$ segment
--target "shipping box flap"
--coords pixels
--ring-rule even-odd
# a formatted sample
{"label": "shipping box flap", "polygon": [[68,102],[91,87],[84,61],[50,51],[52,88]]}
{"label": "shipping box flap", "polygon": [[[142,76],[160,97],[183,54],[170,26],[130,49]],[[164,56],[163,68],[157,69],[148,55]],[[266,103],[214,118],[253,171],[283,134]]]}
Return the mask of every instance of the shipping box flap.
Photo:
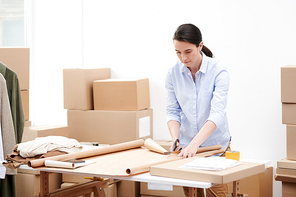
{"label": "shipping box flap", "polygon": [[209,182],[213,183],[222,184],[230,182],[237,180],[260,173],[265,171],[265,164],[254,163],[246,162],[242,162],[243,164],[225,170],[217,171],[196,170],[179,168],[179,167],[198,158],[193,156],[192,158],[184,159],[167,163],[156,165],[150,167],[150,174],[152,175],[184,179],[198,181]]}

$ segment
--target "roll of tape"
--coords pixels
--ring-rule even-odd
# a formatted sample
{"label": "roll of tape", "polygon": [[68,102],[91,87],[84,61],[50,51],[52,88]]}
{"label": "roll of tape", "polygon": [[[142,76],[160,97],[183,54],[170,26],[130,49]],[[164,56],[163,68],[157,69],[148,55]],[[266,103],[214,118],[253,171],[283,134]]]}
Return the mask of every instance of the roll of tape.
{"label": "roll of tape", "polygon": [[240,159],[240,152],[238,151],[226,151],[226,159],[231,159],[239,161]]}

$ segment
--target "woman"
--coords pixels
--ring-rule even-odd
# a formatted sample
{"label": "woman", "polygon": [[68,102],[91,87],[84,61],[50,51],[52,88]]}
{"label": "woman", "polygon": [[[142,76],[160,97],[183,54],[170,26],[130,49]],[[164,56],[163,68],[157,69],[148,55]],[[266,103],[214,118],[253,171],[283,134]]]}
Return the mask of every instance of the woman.
{"label": "woman", "polygon": [[[175,50],[179,60],[176,65],[169,69],[166,79],[165,87],[166,89],[166,100],[167,104],[166,109],[167,123],[173,141],[179,139],[181,143],[177,146],[182,148],[179,156],[184,158],[193,157],[199,147],[221,144],[224,150],[230,150],[230,141],[231,137],[229,131],[226,113],[228,89],[229,89],[229,75],[226,69],[218,60],[214,59],[211,51],[203,45],[202,36],[200,30],[192,24],[183,24],[178,27],[173,38]],[[207,196],[226,196],[227,192],[227,185],[220,185],[207,189]],[[184,187],[185,195],[188,190]],[[172,144],[171,150],[174,148]],[[201,189],[201,197],[203,193]]]}

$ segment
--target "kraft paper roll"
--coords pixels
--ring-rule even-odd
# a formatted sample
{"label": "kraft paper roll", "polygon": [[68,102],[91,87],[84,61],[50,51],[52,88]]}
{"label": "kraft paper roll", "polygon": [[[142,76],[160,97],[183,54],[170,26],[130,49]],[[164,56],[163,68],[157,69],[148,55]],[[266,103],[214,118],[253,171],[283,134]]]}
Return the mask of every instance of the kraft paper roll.
{"label": "kraft paper roll", "polygon": [[165,149],[150,138],[147,138],[144,143],[144,146],[148,149],[155,152],[161,153],[164,154],[162,153],[167,152],[166,149]]}
{"label": "kraft paper roll", "polygon": [[45,160],[64,161],[70,160],[73,159],[78,159],[90,157],[115,152],[131,149],[136,148],[138,148],[144,145],[144,140],[142,139],[138,139],[140,140],[136,140],[128,142],[113,145],[106,147],[99,148],[83,151],[68,154],[50,157],[48,158],[33,160],[28,162],[28,166],[33,168],[45,166],[44,165]]}
{"label": "kraft paper roll", "polygon": [[222,148],[222,145],[218,144],[220,145],[216,145],[203,147],[198,148],[196,154],[208,151],[214,150],[218,150]]}

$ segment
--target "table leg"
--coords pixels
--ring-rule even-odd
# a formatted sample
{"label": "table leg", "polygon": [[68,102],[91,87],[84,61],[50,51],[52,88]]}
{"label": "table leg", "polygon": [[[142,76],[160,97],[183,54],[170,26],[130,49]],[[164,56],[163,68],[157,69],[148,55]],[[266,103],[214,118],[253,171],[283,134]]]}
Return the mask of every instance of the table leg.
{"label": "table leg", "polygon": [[42,171],[40,171],[40,197],[44,197],[48,196],[49,192],[49,176],[48,172]]}
{"label": "table leg", "polygon": [[240,182],[238,179],[237,181],[233,181],[233,197],[238,197],[238,195],[240,191],[240,186],[239,188],[240,184]]}
{"label": "table leg", "polygon": [[189,197],[197,197],[197,188],[189,187]]}

